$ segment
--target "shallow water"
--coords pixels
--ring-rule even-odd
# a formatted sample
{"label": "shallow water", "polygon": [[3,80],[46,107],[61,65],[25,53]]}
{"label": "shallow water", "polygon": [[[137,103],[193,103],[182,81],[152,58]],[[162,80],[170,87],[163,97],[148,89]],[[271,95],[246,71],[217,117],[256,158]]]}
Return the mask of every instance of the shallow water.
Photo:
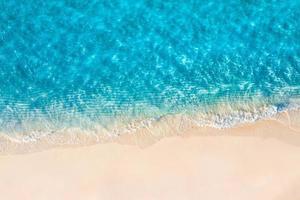
{"label": "shallow water", "polygon": [[76,128],[87,130],[100,126],[106,130],[121,122],[125,124],[142,119],[156,120],[165,115],[182,113],[192,115],[196,114],[200,124],[214,124],[218,127],[227,127],[246,120],[255,120],[298,105],[294,99],[299,99],[300,87],[300,0],[266,0],[262,1],[250,0],[208,0],[200,1],[186,0],[182,1],[142,0],[81,1],[57,0],[42,1],[0,0],[0,131],[9,135],[39,133],[51,133],[68,128]]}

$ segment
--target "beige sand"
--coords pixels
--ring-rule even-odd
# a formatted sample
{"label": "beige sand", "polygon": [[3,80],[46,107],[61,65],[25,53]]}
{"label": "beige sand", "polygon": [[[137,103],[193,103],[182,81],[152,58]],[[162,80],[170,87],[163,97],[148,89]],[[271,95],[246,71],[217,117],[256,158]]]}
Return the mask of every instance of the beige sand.
{"label": "beige sand", "polygon": [[[221,130],[209,128],[191,128],[182,136],[168,137],[155,142],[145,135],[124,137],[117,142],[76,148],[57,148],[41,152],[19,155],[0,155],[0,199],[7,200],[15,199],[30,200],[34,199],[41,200],[45,199],[90,200],[122,199],[129,200],[154,199],[172,199],[243,200],[300,200],[300,130],[297,120],[293,122],[290,115],[281,114],[276,120],[266,120],[236,128]],[[143,143],[143,148],[128,143]]]}

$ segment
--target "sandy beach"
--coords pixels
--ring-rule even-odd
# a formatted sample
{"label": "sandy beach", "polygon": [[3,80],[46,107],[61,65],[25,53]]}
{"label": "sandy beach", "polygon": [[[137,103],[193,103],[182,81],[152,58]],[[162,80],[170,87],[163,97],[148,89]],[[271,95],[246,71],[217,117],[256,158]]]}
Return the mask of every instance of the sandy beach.
{"label": "sandy beach", "polygon": [[0,0],[0,200],[300,200],[300,8],[300,0],[267,0],[263,1],[249,0],[210,0],[206,1],[188,0],[174,1],[154,0],[94,0],[90,1],[76,0]]}
{"label": "sandy beach", "polygon": [[[192,128],[180,136],[164,137],[153,143],[147,136],[133,136],[121,138],[117,142],[72,148],[56,148],[35,153],[3,155],[0,156],[0,199],[21,199],[25,200],[42,199],[82,199],[86,200],[125,199],[202,199],[217,200],[221,199],[232,200],[270,200],[291,200],[300,199],[300,131],[298,118],[287,113],[283,113],[274,119],[264,120],[234,128],[220,130],[212,128]],[[144,143],[144,145],[134,145],[132,141]]]}

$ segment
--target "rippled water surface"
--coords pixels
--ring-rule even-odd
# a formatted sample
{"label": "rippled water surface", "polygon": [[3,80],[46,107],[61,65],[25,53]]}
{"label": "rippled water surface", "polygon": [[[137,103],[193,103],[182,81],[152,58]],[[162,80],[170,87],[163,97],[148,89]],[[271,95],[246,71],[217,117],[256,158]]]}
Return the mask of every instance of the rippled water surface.
{"label": "rippled water surface", "polygon": [[[275,112],[290,106],[292,100],[300,96],[300,0],[183,0],[174,1],[166,0],[93,0],[89,1],[73,0],[50,0],[46,1],[36,0],[0,0],[0,130],[9,134],[16,132],[43,130],[51,131],[71,127],[85,128],[97,125],[105,126],[119,119],[156,118],[169,114],[199,111],[220,117],[219,109],[230,110],[221,112],[238,117],[246,116],[242,112],[259,114],[261,110],[268,112],[270,106]],[[227,120],[218,120],[222,123]]]}

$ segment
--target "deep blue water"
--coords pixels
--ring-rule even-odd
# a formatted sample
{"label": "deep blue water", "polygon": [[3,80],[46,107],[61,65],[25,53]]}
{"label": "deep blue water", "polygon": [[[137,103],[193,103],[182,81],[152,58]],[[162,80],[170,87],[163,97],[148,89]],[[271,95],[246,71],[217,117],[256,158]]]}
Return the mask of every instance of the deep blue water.
{"label": "deep blue water", "polygon": [[104,126],[119,116],[138,117],[159,117],[166,114],[185,112],[198,109],[207,110],[221,102],[234,106],[237,101],[246,104],[258,101],[265,105],[272,105],[281,110],[288,106],[291,99],[300,97],[300,0],[294,0],[131,0],[93,0],[89,1],[75,0],[0,0],[0,128],[2,132],[24,131],[30,122],[47,121],[51,129],[78,126],[78,119],[93,121]]}

